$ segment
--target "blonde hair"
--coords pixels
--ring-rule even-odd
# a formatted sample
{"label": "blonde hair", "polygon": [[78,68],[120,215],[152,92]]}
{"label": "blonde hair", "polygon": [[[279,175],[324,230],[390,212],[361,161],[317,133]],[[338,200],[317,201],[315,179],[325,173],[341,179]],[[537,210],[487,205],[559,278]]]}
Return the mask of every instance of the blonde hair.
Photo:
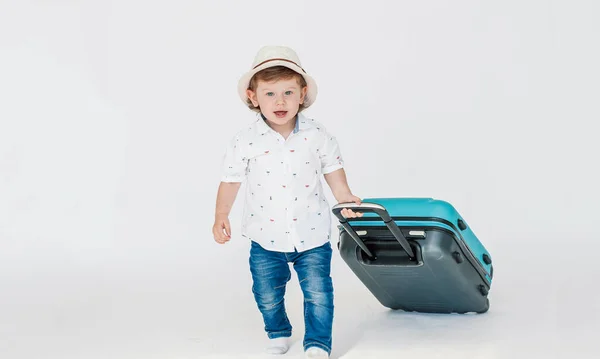
{"label": "blonde hair", "polygon": [[[255,74],[254,75],[249,82],[248,89],[255,92],[259,81],[270,82],[281,80],[287,80],[295,77],[297,82],[301,88],[307,87],[307,83],[303,76],[288,67],[282,66],[274,66],[260,71]],[[260,107],[255,107],[248,97],[246,101],[248,107],[255,112],[260,112]],[[305,104],[300,104],[298,111],[299,112],[305,109]],[[305,101],[307,100],[305,96]]]}

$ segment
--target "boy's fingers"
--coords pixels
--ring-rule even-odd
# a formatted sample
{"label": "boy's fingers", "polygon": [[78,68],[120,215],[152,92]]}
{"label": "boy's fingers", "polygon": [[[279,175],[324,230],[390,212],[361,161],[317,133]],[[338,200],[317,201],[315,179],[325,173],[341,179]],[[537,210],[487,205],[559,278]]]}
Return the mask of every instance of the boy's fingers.
{"label": "boy's fingers", "polygon": [[358,217],[362,216],[363,213],[359,211],[352,211],[352,213],[354,217]]}
{"label": "boy's fingers", "polygon": [[231,235],[230,223],[227,221],[223,223],[226,236],[228,237],[232,236]]}
{"label": "boy's fingers", "polygon": [[224,241],[228,241],[230,239],[230,235],[225,232],[222,232],[221,235],[221,239]]}
{"label": "boy's fingers", "polygon": [[230,239],[226,237],[222,234],[221,234],[217,240],[218,243],[222,244],[228,241]]}
{"label": "boy's fingers", "polygon": [[355,218],[357,214],[357,213],[351,210],[351,209],[344,208],[341,212],[344,217],[347,218]]}
{"label": "boy's fingers", "polygon": [[228,240],[228,236],[225,232],[224,228],[221,228],[219,232],[219,236],[221,241],[224,242]]}
{"label": "boy's fingers", "polygon": [[228,239],[224,234],[223,231],[223,227],[221,226],[214,226],[213,229],[213,234],[214,238],[217,243],[221,244],[225,243]]}
{"label": "boy's fingers", "polygon": [[348,213],[346,208],[342,209],[341,212],[342,216],[346,218],[348,217]]}

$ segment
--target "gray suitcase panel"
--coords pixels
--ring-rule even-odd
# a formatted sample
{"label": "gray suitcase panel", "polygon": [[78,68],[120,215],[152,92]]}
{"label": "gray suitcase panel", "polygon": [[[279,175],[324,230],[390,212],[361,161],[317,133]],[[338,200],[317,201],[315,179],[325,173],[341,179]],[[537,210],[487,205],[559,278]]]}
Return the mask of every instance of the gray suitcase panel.
{"label": "gray suitcase panel", "polygon": [[[360,237],[376,259],[369,258],[345,230],[341,229],[339,245],[340,255],[354,273],[383,305],[389,308],[410,311],[437,313],[449,313],[486,312],[490,306],[487,297],[488,286],[480,274],[469,261],[451,232],[443,228],[434,228],[420,229],[426,232],[425,238],[416,240],[407,238],[416,258],[411,259],[406,252],[388,230],[366,227],[367,235]],[[409,231],[401,227],[402,232]]]}

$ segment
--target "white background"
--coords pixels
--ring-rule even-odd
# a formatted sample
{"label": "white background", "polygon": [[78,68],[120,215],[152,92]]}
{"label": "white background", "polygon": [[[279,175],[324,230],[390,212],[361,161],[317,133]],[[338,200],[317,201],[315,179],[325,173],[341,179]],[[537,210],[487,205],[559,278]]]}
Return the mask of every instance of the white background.
{"label": "white background", "polygon": [[[325,124],[341,144],[351,189],[360,197],[432,197],[449,201],[458,209],[493,256],[495,272],[490,311],[483,315],[434,315],[393,312],[381,306],[334,251],[333,273],[336,295],[333,357],[351,358],[532,358],[596,358],[599,351],[596,339],[600,324],[600,295],[597,287],[600,201],[597,127],[600,93],[600,5],[594,1],[372,1],[351,4],[347,1],[0,1],[0,357],[7,359],[36,358],[260,358],[266,339],[259,314],[251,294],[247,258],[249,243],[239,235],[242,196],[231,213],[233,240],[222,247],[213,241],[211,231],[222,156],[227,140],[255,118],[236,96],[237,79],[249,68],[256,52],[262,45],[279,44],[293,47],[320,87],[316,104],[305,113]],[[294,344],[286,357],[302,358],[302,299],[295,276],[288,287],[287,303],[294,330]]]}

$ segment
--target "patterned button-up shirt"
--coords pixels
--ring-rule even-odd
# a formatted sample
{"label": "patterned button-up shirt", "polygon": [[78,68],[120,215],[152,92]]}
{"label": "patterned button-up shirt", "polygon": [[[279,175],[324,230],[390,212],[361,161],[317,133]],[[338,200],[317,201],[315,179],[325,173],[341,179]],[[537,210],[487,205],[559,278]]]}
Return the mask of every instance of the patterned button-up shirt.
{"label": "patterned button-up shirt", "polygon": [[264,249],[281,252],[305,251],[324,244],[330,240],[331,230],[331,219],[330,206],[323,192],[321,176],[342,168],[343,161],[336,138],[327,132],[321,124],[298,113],[296,127],[287,139],[269,127],[260,114],[255,122],[237,133],[231,141],[224,156],[222,182],[246,182],[246,189],[242,223],[242,235],[260,244]]}

